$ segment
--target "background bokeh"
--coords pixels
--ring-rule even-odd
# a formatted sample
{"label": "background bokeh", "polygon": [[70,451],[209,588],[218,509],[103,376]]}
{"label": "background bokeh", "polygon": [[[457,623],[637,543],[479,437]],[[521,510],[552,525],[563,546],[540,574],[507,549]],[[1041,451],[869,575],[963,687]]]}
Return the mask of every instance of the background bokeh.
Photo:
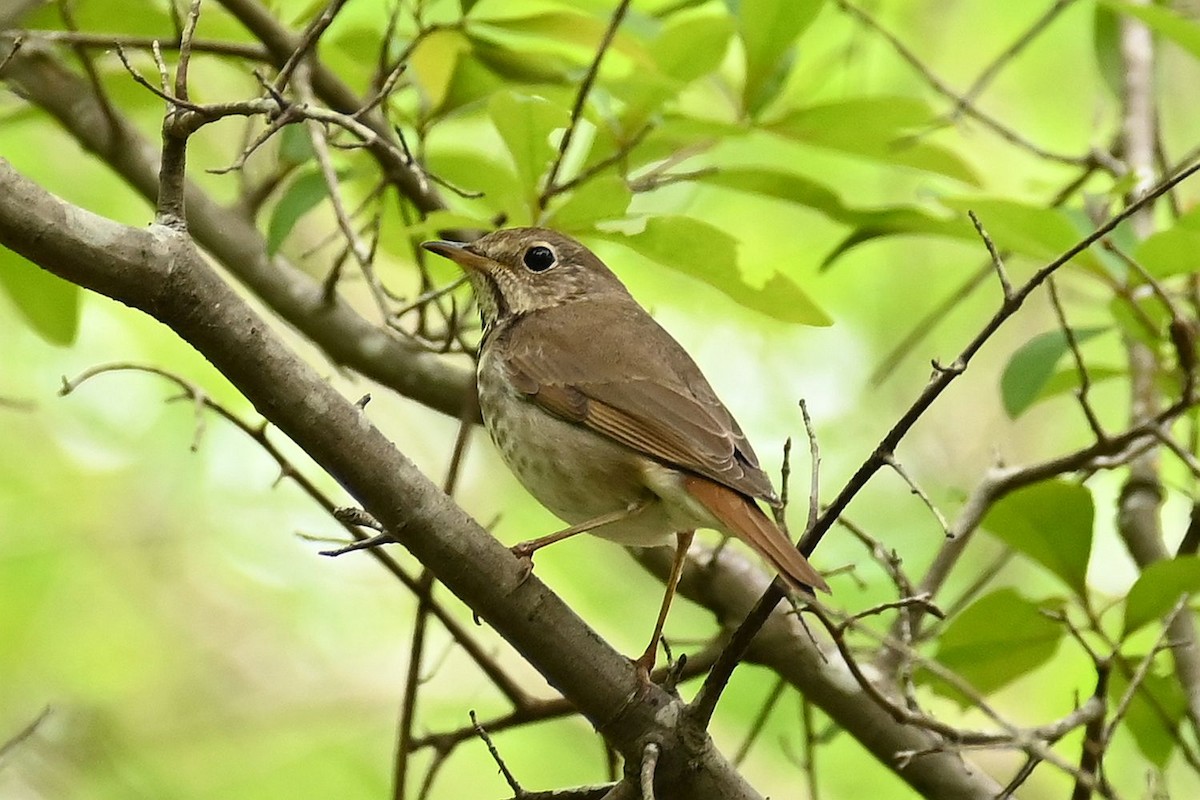
{"label": "background bokeh", "polygon": [[[57,394],[63,378],[112,360],[158,365],[181,375],[248,420],[256,415],[210,366],[156,322],[95,294],[82,295],[77,334],[66,344],[50,343],[31,327],[17,303],[0,294],[0,742],[49,708],[36,733],[0,758],[0,796],[7,798],[375,798],[387,793],[415,601],[363,553],[327,560],[305,536],[336,537],[340,530],[241,432],[210,416],[199,434],[193,406],[157,377],[129,373],[102,375],[64,398]],[[869,379],[886,352],[987,257],[978,243],[927,237],[888,238],[858,247],[823,270],[822,260],[848,229],[809,209],[712,187],[683,184],[635,201],[646,211],[687,214],[735,235],[749,283],[780,271],[798,283],[834,322],[826,328],[789,325],[743,307],[707,285],[606,241],[595,248],[664,325],[689,349],[743,425],[772,476],[778,476],[784,439],[804,440],[797,399],[809,402],[821,446],[824,496],[832,496],[926,382],[931,358],[950,359],[996,308],[999,289],[990,283],[961,301],[881,385]],[[900,459],[948,515],[990,464],[1043,458],[1087,438],[1087,425],[1068,396],[1047,400],[1013,422],[1000,405],[999,374],[1016,347],[1056,325],[1044,295],[1038,295],[991,343],[904,443]],[[1000,197],[1044,204],[1071,174],[966,123],[931,135],[977,173],[980,186],[779,140],[724,141],[702,157],[706,165],[773,164],[834,183],[842,197],[860,206],[925,198]],[[1108,144],[1118,107],[1096,68],[1092,34],[1095,4],[1077,1],[997,79],[982,101],[992,113],[1046,148],[1073,153]],[[615,545],[584,537],[538,554],[537,573],[621,652],[637,652],[652,623],[661,587]],[[871,3],[879,18],[952,85],[962,88],[1045,8],[1043,2],[979,3],[927,0]],[[880,40],[828,3],[807,34],[783,96],[812,104],[860,94],[931,98],[925,84]],[[0,155],[66,199],[106,216],[141,226],[153,211],[45,117],[10,92],[0,92]],[[597,782],[606,777],[606,756],[584,721],[551,722],[497,736],[497,746],[527,789]],[[279,327],[350,398],[372,393],[367,413],[428,475],[442,479],[458,423],[331,366],[300,337]],[[509,544],[553,529],[557,522],[522,492],[480,431],[473,432],[456,498]],[[435,624],[416,730],[430,732],[466,725],[468,708],[487,718],[507,710],[502,699]],[[848,514],[920,573],[941,542],[942,530],[896,475],[884,473],[854,502]],[[1056,658],[992,698],[1018,722],[1033,725],[1066,713],[1090,681],[1090,664],[1077,650],[1063,647]],[[830,728],[816,767],[825,798],[908,797],[912,792],[850,739]],[[748,776],[765,795],[800,797],[799,701],[786,696],[746,761]],[[1165,141],[1174,154],[1195,146],[1200,117],[1196,61],[1163,45],[1160,84]],[[1101,606],[1127,589],[1137,573],[1111,529],[1119,476],[1099,475],[1088,483],[1096,500],[1096,543],[1088,576]],[[889,599],[888,584],[852,538],[834,529],[813,560],[823,571],[858,563],[857,580],[836,579],[836,602],[853,609]],[[726,752],[737,750],[775,677],[750,665],[738,671],[716,718],[713,737]],[[507,796],[482,742],[461,746],[439,773],[434,798]],[[219,197],[232,198],[235,180],[201,173],[228,163],[242,145],[236,126],[221,124],[194,139],[191,173]],[[162,7],[140,0],[114,19],[112,2],[79,0],[76,13],[83,29],[155,34]],[[355,31],[382,27],[385,3],[351,2],[324,45],[333,66],[355,59]],[[128,79],[111,53],[97,56],[115,101],[154,134],[161,104]],[[197,59],[192,80],[203,100],[246,94],[247,75],[215,60]],[[1060,286],[1074,325],[1105,324],[1105,298],[1087,279],[1067,274]],[[1108,771],[1131,796],[1140,796],[1153,769],[1126,737],[1113,747]],[[1052,599],[1061,588],[1029,562],[1014,558],[997,580],[1031,597]],[[680,601],[667,630],[685,651],[716,631],[705,611]],[[1189,482],[1171,466],[1165,528],[1172,546],[1187,523]],[[474,630],[535,695],[550,696],[550,689],[492,631]],[[320,209],[305,217],[284,248],[297,257],[331,230],[331,217]],[[1127,412],[1120,380],[1097,386],[1094,403],[1115,427]],[[202,36],[247,39],[217,5],[205,3]],[[1120,338],[1110,331],[1087,343],[1094,364],[1122,367]],[[1043,768],[1029,782],[1022,797],[1062,797],[1068,778]],[[1020,761],[1019,754],[982,753],[977,763],[1007,775]],[[344,502],[339,489],[277,435],[309,477]],[[979,538],[965,564],[985,564],[1000,550],[996,540]],[[807,451],[796,446],[793,495],[806,496]],[[1170,775],[1173,798],[1200,790],[1193,776]],[[450,133],[428,145],[448,160],[463,144]],[[566,3],[606,19],[611,2]],[[302,17],[304,4],[274,3],[284,20]],[[471,612],[443,591],[438,598],[469,624]],[[1037,262],[1016,256],[1009,266],[1016,281]],[[55,15],[40,11],[29,27],[53,26]],[[410,280],[397,263],[387,279]],[[467,115],[462,132],[485,126]],[[635,1],[634,25],[649,13]],[[699,88],[690,103],[712,102]]]}

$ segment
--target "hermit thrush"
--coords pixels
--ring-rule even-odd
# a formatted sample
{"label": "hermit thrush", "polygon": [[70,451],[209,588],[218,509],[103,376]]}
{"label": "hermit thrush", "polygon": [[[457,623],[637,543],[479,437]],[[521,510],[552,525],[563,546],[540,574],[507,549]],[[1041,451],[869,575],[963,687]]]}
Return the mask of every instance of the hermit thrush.
{"label": "hermit thrush", "polygon": [[542,228],[515,228],[493,232],[472,243],[426,242],[424,248],[462,265],[474,289],[484,325],[478,364],[479,403],[485,425],[507,465],[531,494],[571,527],[513,549],[528,558],[538,547],[585,530],[628,546],[662,545],[676,535],[676,558],[651,643],[636,663],[646,673],[652,667],[661,631],[695,528],[711,528],[744,540],[794,587],[810,594],[813,587],[828,592],[828,585],[755,502],[780,503],[743,432],[687,353],[632,297],[617,277],[592,252],[566,235]]}

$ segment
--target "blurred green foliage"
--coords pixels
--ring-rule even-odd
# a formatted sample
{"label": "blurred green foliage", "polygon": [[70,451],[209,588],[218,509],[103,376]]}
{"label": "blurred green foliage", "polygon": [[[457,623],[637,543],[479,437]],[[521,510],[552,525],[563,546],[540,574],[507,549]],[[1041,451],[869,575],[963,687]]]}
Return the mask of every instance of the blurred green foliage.
{"label": "blurred green foliage", "polygon": [[[320,44],[320,60],[366,97],[381,65],[408,54],[408,69],[387,110],[435,176],[476,196],[446,191],[450,208],[421,221],[385,191],[377,271],[401,295],[420,292],[413,243],[441,229],[543,221],[586,240],[695,355],[776,475],[784,438],[803,435],[795,400],[808,399],[820,438],[826,494],[839,487],[926,382],[930,358],[950,359],[996,310],[1001,290],[990,278],[931,324],[923,316],[990,263],[966,212],[976,212],[1018,282],[1079,239],[1129,190],[1128,181],[1095,169],[1059,204],[1092,149],[1109,147],[1120,120],[1117,15],[1134,13],[1159,34],[1163,146],[1168,164],[1197,145],[1200,24],[1162,6],[1079,0],[999,73],[977,104],[1054,159],[963,118],[881,39],[832,2],[781,0],[636,1],[604,60],[555,187],[546,185],[575,96],[613,11],[610,0],[439,0],[402,4],[393,41],[385,39],[391,2],[348,3]],[[197,433],[192,406],[147,375],[106,375],[59,399],[60,378],[114,359],[166,366],[252,422],[253,412],[206,363],[151,321],[0,254],[0,743],[48,706],[53,710],[34,735],[0,757],[0,796],[49,798],[378,797],[386,793],[415,601],[363,556],[324,560],[301,534],[337,536],[337,528],[244,436],[213,418]],[[1112,531],[1120,474],[1038,484],[997,504],[944,594],[955,598],[1009,547],[996,587],[963,607],[925,649],[1024,725],[1054,720],[1095,686],[1094,667],[1046,612],[1088,611],[1136,664],[1180,595],[1200,591],[1195,558],[1165,562],[1138,575]],[[1070,395],[1079,380],[1054,314],[1040,295],[980,353],[968,372],[904,444],[898,458],[949,514],[992,462],[1030,463],[1085,444],[1092,434]],[[234,162],[253,129],[222,122],[193,139],[190,176],[223,201],[237,196],[241,181],[270,188],[256,218],[270,247],[323,277],[336,225],[307,140],[290,129],[249,159],[241,177],[206,173]],[[1165,367],[1162,396],[1178,392],[1166,309],[1112,252],[1088,250],[1059,275],[1070,321],[1092,370],[1092,402],[1104,424],[1119,431],[1128,412],[1121,336],[1149,343]],[[939,76],[960,91],[1044,11],[1046,3],[886,2],[873,12]],[[144,225],[153,210],[42,114],[8,91],[0,95],[0,155],[55,192],[103,216]],[[634,651],[650,625],[659,587],[612,544],[582,539],[539,554],[538,573],[620,650]],[[1108,779],[1134,797],[1150,772],[1177,798],[1200,791],[1176,749],[1183,702],[1166,655],[1158,655],[1108,754]],[[530,789],[604,780],[606,757],[590,729],[578,720],[519,729],[496,738],[511,768]],[[507,710],[503,700],[442,631],[432,632],[417,732],[447,730]],[[476,433],[456,497],[507,542],[554,529],[556,522],[526,497]],[[943,540],[941,527],[900,481],[880,476],[849,511],[919,576]],[[1115,238],[1157,279],[1194,280],[1199,230],[1196,185],[1186,183],[1143,242],[1121,229]],[[368,412],[431,476],[445,473],[457,423],[378,390]],[[827,729],[815,769],[825,797],[908,796],[903,784],[848,737]],[[745,765],[753,783],[771,796],[798,797],[797,698],[786,694]],[[855,578],[835,578],[836,603],[853,610],[892,599],[889,580],[852,537],[834,532],[815,557],[822,570],[856,563]],[[171,38],[172,22],[163,0],[78,0],[74,16],[83,31]],[[736,673],[713,733],[728,753],[745,738],[774,677],[749,666]],[[460,746],[440,770],[432,797],[501,796],[506,790],[481,744]],[[97,48],[93,65],[114,106],[156,137],[163,103],[133,83],[113,54]],[[250,65],[197,53],[192,95],[205,103],[257,95]],[[1196,485],[1186,465],[1165,461],[1166,525],[1172,547],[1183,533]],[[349,206],[374,200],[374,169],[360,149],[334,154]],[[667,631],[682,650],[717,631],[704,610],[681,603]],[[200,39],[254,43],[217,1],[204,3]],[[533,694],[552,693],[493,633],[477,633]],[[869,374],[898,341],[923,324],[925,336],[880,383]],[[1022,797],[1064,797],[1069,777],[1040,768]],[[279,19],[300,28],[326,5],[274,2]],[[953,701],[946,712],[964,720],[961,694],[922,671],[917,684]],[[30,29],[63,30],[63,20],[47,6],[23,22]],[[989,773],[1011,775],[1020,754],[981,755]],[[369,391],[363,380],[326,368],[349,397]],[[337,488],[294,451],[296,462],[336,497]],[[1064,754],[1079,751],[1078,730],[1062,742]],[[141,52],[132,60],[148,75],[154,64]],[[1127,685],[1114,671],[1113,703]],[[345,292],[371,309],[358,284]],[[440,597],[465,622],[470,610]]]}

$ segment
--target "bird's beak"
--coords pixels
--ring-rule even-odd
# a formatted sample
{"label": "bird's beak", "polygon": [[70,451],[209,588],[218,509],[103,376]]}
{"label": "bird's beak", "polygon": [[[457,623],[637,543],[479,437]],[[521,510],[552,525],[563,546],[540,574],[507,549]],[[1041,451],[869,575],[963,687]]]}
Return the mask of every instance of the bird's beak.
{"label": "bird's beak", "polygon": [[471,248],[469,244],[445,241],[430,241],[422,244],[423,248],[432,253],[448,258],[467,270],[480,271],[487,271],[492,261]]}

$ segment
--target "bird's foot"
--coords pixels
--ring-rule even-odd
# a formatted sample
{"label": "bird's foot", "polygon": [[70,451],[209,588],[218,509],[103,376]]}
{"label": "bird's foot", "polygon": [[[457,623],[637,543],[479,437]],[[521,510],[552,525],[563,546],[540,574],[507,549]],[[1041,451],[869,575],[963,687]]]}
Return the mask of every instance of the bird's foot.
{"label": "bird's foot", "polygon": [[534,569],[533,554],[537,549],[530,546],[532,542],[522,542],[510,548],[510,552],[518,559],[518,587],[524,584],[532,574]]}
{"label": "bird's foot", "polygon": [[652,675],[656,660],[656,655],[655,648],[652,647],[632,662],[635,668],[635,673],[640,687],[639,694],[644,694],[650,687],[655,685]]}

